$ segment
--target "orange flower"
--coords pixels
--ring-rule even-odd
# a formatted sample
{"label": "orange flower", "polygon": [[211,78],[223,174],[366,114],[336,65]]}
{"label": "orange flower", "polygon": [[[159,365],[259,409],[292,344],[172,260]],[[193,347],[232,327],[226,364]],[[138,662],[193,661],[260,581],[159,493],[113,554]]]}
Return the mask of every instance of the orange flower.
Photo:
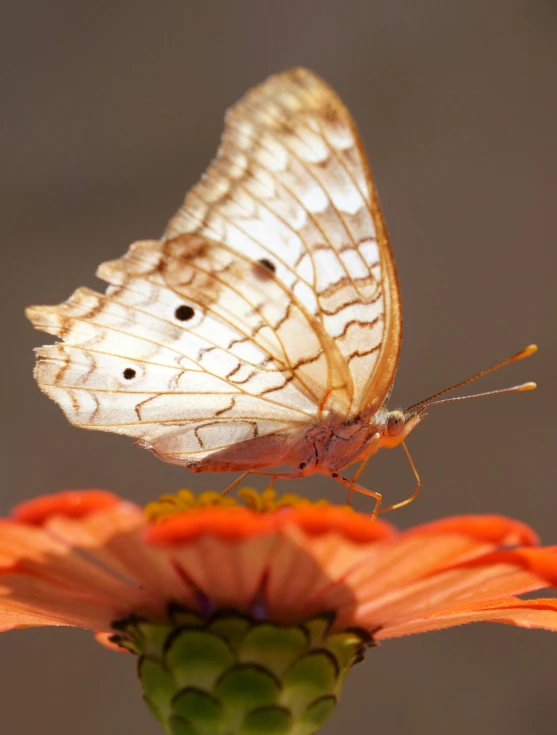
{"label": "orange flower", "polygon": [[372,522],[349,509],[298,501],[290,495],[275,502],[272,496],[244,492],[253,507],[241,507],[207,493],[202,501],[169,499],[145,511],[107,492],[95,490],[46,496],[17,507],[9,519],[0,520],[0,630],[42,625],[71,625],[96,630],[97,639],[108,647],[135,652],[145,701],[169,735],[243,733],[315,734],[333,711],[349,668],[363,657],[364,648],[380,640],[479,620],[557,630],[557,599],[523,600],[516,596],[557,584],[557,548],[538,548],[536,535],[524,524],[499,516],[465,516],[446,519],[401,532],[383,521]]}
{"label": "orange flower", "polygon": [[115,630],[114,623],[133,615],[152,621],[167,621],[170,604],[206,615],[217,609],[231,609],[279,623],[296,623],[324,613],[334,616],[333,630],[357,628],[367,631],[375,641],[477,621],[501,622],[527,627],[557,630],[557,599],[524,600],[515,596],[557,584],[557,547],[538,547],[535,533],[522,523],[495,515],[450,517],[402,532],[383,521],[370,521],[347,508],[305,504],[263,513],[244,507],[200,507],[157,521],[148,521],[142,509],[107,492],[93,490],[50,495],[22,504],[13,511],[12,518],[0,520],[0,631],[37,625],[73,625],[111,635]]}

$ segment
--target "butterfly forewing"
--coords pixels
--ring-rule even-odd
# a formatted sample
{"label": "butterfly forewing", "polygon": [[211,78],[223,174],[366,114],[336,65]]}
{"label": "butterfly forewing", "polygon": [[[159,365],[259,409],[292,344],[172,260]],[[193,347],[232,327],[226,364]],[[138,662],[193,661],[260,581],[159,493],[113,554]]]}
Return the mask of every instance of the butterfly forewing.
{"label": "butterfly forewing", "polygon": [[278,464],[303,431],[326,420],[344,421],[377,409],[393,381],[400,340],[400,310],[395,272],[373,186],[353,122],[335,93],[315,75],[299,68],[274,77],[252,91],[228,114],[224,136],[217,158],[170,223],[163,240],[135,243],[123,258],[101,265],[98,275],[110,284],[105,296],[83,288],[58,307],[32,307],[27,312],[36,327],[61,337],[64,342],[39,349],[36,376],[41,388],[62,407],[70,421],[81,426],[131,435],[168,461],[208,470],[268,467]]}
{"label": "butterfly forewing", "polygon": [[385,396],[393,380],[400,343],[400,308],[394,266],[367,164],[352,117],[337,96],[320,78],[302,68],[275,76],[253,90],[228,113],[222,143],[216,159],[198,185],[187,195],[184,205],[170,223],[166,235],[170,237],[180,232],[201,232],[256,260],[264,259],[272,263],[277,277],[333,338],[349,370],[351,382],[350,415],[362,414],[370,403],[374,411]]}

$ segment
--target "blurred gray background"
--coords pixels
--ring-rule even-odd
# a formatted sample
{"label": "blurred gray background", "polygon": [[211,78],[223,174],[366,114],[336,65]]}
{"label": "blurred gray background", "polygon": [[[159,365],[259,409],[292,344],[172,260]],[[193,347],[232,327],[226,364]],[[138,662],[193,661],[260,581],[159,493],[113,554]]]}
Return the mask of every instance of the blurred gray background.
{"label": "blurred gray background", "polygon": [[[296,64],[308,65],[332,83],[354,114],[372,163],[398,265],[405,313],[405,338],[393,400],[407,406],[536,341],[542,348],[537,356],[483,380],[478,390],[536,379],[539,391],[438,407],[408,442],[425,484],[420,500],[390,517],[403,527],[452,513],[501,512],[533,524],[546,543],[557,543],[555,479],[556,317],[557,5],[553,0],[364,0],[189,2],[31,0],[4,6],[1,34],[1,212],[3,348],[3,423],[0,511],[36,494],[69,488],[104,487],[141,502],[181,487],[222,489],[231,476],[190,475],[185,469],[166,466],[124,438],[72,429],[58,408],[39,392],[32,378],[32,348],[49,340],[33,330],[22,314],[27,303],[59,303],[78,285],[100,286],[93,275],[99,262],[120,256],[133,240],[156,237],[215,153],[225,108],[268,74]],[[386,643],[353,672],[337,712],[323,733],[386,734],[555,733],[555,635],[484,624]],[[127,733],[154,735],[160,731],[141,704],[130,658],[105,652],[80,630],[46,630],[12,632],[1,637],[0,732],[10,735]],[[375,458],[362,479],[392,501],[408,496],[414,483],[401,449]],[[328,479],[312,478],[284,488],[344,501],[344,491]]]}

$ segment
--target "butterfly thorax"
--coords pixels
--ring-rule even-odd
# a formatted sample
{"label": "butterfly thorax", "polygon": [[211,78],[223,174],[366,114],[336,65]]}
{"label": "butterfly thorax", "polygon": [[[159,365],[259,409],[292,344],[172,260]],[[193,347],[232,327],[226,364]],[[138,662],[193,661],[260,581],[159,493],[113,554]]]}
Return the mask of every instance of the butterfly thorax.
{"label": "butterfly thorax", "polygon": [[398,445],[418,423],[421,417],[417,415],[408,417],[400,410],[391,411],[383,405],[371,418],[362,419],[358,416],[346,421],[332,414],[322,423],[310,426],[286,455],[284,462],[303,475],[317,473],[332,474],[371,454],[384,447],[391,448]]}

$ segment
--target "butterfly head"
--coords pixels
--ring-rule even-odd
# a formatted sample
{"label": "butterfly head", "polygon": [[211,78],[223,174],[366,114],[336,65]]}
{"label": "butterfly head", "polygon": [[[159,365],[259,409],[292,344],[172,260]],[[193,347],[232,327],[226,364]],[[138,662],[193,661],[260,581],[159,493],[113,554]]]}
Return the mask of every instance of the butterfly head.
{"label": "butterfly head", "polygon": [[399,409],[389,411],[386,408],[384,417],[383,432],[378,441],[378,448],[392,448],[400,444],[425,416],[425,406],[404,411]]}

